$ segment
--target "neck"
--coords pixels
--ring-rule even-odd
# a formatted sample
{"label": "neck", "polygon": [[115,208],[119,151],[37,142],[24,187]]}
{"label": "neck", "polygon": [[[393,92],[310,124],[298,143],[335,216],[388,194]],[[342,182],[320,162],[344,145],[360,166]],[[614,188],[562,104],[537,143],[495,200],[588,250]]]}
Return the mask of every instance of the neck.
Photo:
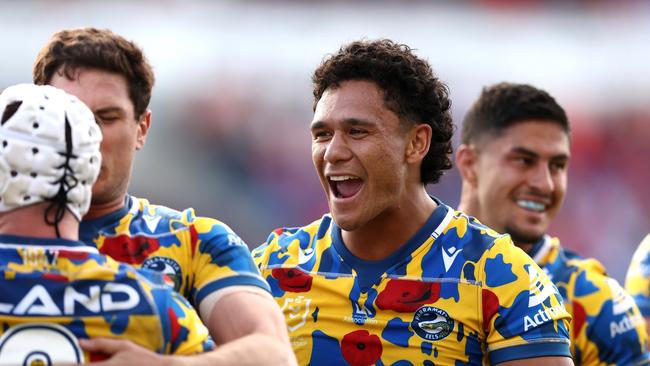
{"label": "neck", "polygon": [[[0,213],[0,233],[5,234],[21,236],[47,238],[57,238],[55,227],[46,223],[45,218],[45,212],[50,203],[48,202],[43,202],[15,209],[8,212]],[[79,222],[70,211],[65,210],[64,216],[58,224],[60,238],[71,240],[78,240]]]}
{"label": "neck", "polygon": [[514,242],[514,238],[513,240],[514,244],[518,247],[522,249],[524,252],[529,253],[532,249],[534,247],[535,243],[530,243]]}
{"label": "neck", "polygon": [[126,198],[126,194],[124,194],[119,197],[106,202],[98,202],[92,201],[88,212],[84,215],[83,220],[87,220],[94,219],[108,215],[121,209],[125,206]]}
{"label": "neck", "polygon": [[426,222],[437,206],[422,186],[416,193],[396,207],[382,213],[362,227],[351,231],[341,230],[341,234],[346,247],[357,257],[364,260],[383,260],[395,252],[413,236]]}
{"label": "neck", "polygon": [[478,199],[473,189],[464,183],[462,184],[460,202],[458,206],[458,210],[463,212],[467,215],[479,218],[479,208]]}

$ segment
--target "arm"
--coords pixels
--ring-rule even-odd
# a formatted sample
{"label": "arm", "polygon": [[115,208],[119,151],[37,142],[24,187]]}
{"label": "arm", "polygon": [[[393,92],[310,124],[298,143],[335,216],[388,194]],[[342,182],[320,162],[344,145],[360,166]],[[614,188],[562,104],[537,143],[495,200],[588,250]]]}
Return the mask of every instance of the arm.
{"label": "arm", "polygon": [[542,357],[541,358],[517,360],[501,363],[498,365],[505,366],[573,366],[574,364],[570,357]]}
{"label": "arm", "polygon": [[295,357],[291,349],[284,320],[278,306],[269,294],[262,292],[258,293],[245,291],[232,291],[222,296],[214,305],[207,323],[219,347],[209,352],[191,356],[164,356],[156,354],[129,341],[101,338],[90,340],[81,340],[81,345],[84,350],[94,353],[103,353],[111,357],[107,361],[90,364],[97,366],[123,366],[149,364],[176,366],[225,365],[296,365]]}
{"label": "arm", "polygon": [[239,365],[243,366],[272,365],[297,365],[294,355],[290,352],[286,352],[283,343],[269,336],[260,334],[253,334],[235,340],[207,353],[191,356],[165,356],[154,353],[129,341],[106,338],[98,338],[90,340],[80,340],[81,347],[88,352],[103,353],[111,358],[104,361],[90,363],[91,366],[131,366],[150,365],[173,366],[200,366]]}
{"label": "arm", "polygon": [[269,293],[251,286],[251,291],[246,290],[232,291],[226,294],[214,305],[209,318],[206,323],[215,342],[219,345],[225,344],[243,336],[256,333],[268,335],[276,339],[290,349],[290,345],[285,321],[280,309]]}
{"label": "arm", "polygon": [[523,251],[511,244],[509,237],[499,237],[481,260],[483,267],[482,272],[484,285],[482,290],[481,305],[482,322],[489,351],[489,359],[492,364],[506,364],[510,362],[532,362],[535,358],[544,361],[566,358],[570,361],[569,343],[569,326],[570,316],[562,304],[561,296],[546,274]]}

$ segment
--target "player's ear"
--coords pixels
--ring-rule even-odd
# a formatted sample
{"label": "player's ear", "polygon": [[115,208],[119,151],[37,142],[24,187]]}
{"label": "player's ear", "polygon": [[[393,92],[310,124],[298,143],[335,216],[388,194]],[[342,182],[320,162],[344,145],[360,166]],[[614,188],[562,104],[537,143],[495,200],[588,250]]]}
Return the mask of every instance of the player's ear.
{"label": "player's ear", "polygon": [[137,123],[138,124],[137,129],[136,146],[136,150],[139,150],[143,148],[145,144],[147,135],[151,124],[151,114],[152,114],[150,110],[146,110],[141,117]]}
{"label": "player's ear", "polygon": [[407,135],[406,158],[407,162],[412,163],[416,163],[422,161],[430,149],[432,133],[431,126],[423,123],[417,125],[411,129]]}
{"label": "player's ear", "polygon": [[462,144],[457,148],[455,156],[456,165],[460,173],[462,180],[472,185],[476,185],[477,179],[476,168],[478,153],[473,145]]}

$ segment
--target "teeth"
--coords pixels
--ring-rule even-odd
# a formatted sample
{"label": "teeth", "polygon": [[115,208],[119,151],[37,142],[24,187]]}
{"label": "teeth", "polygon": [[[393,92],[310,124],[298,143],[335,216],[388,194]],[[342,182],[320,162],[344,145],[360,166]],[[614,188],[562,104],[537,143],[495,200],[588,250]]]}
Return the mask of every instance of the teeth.
{"label": "teeth", "polygon": [[329,179],[333,181],[341,181],[357,179],[359,178],[352,176],[331,176]]}
{"label": "teeth", "polygon": [[546,208],[547,207],[543,204],[538,202],[527,200],[518,200],[517,203],[520,207],[534,211],[539,212],[543,212]]}

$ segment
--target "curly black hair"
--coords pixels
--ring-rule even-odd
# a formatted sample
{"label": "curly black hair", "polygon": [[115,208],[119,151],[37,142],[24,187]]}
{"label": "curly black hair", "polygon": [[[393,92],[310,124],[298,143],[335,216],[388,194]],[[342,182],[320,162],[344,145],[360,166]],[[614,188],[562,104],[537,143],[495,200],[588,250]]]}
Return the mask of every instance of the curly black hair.
{"label": "curly black hair", "polygon": [[558,124],[569,135],[570,129],[568,118],[564,110],[548,92],[526,84],[519,84],[503,82],[483,88],[481,95],[472,105],[465,116],[461,132],[461,143],[466,144],[477,143],[483,136],[498,136],[506,129],[513,125],[531,120],[540,120]]}
{"label": "curly black hair", "polygon": [[314,109],[325,91],[329,88],[337,88],[343,81],[360,80],[373,82],[379,86],[384,93],[384,100],[387,107],[399,116],[401,123],[410,125],[424,123],[432,127],[433,134],[430,148],[422,163],[421,172],[421,179],[424,185],[438,182],[444,171],[451,168],[452,139],[454,128],[450,111],[451,105],[448,87],[436,77],[427,61],[417,57],[409,46],[385,39],[371,41],[365,40],[352,42],[341,47],[337,53],[326,57],[314,73],[312,79],[313,83]]}

